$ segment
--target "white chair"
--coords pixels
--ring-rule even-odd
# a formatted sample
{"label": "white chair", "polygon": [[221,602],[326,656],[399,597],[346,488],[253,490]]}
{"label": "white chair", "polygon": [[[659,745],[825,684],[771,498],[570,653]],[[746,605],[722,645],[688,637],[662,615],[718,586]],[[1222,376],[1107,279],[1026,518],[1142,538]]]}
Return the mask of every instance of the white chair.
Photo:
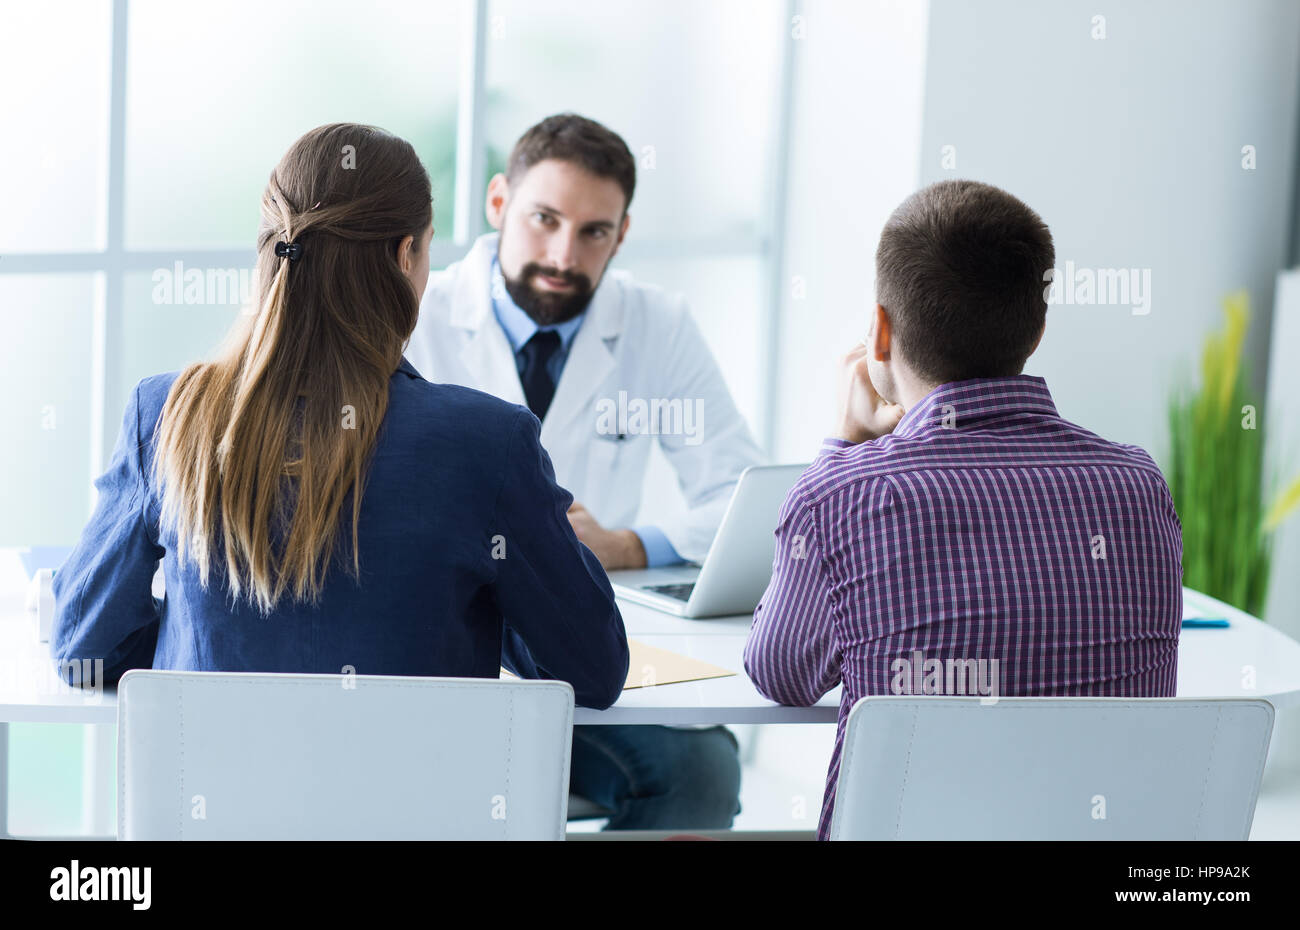
{"label": "white chair", "polygon": [[1249,835],[1275,713],[1268,701],[1245,699],[1002,698],[983,706],[980,698],[881,696],[861,699],[849,712],[830,834],[831,839],[952,839],[1245,840]]}
{"label": "white chair", "polygon": [[122,677],[118,692],[118,839],[479,839],[562,840],[566,818],[574,694],[565,682],[386,676],[298,675],[132,670]]}

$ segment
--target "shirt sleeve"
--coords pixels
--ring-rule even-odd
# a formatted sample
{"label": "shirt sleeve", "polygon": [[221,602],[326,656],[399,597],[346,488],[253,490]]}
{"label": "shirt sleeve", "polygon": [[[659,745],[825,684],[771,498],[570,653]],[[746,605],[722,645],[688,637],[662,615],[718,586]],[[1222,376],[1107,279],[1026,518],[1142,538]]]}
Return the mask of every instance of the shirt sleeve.
{"label": "shirt sleeve", "polygon": [[640,526],[632,529],[639,539],[646,554],[648,568],[677,564],[684,561],[663,532],[656,526]]}
{"label": "shirt sleeve", "polygon": [[810,706],[841,682],[841,650],[836,636],[829,581],[825,570],[822,546],[813,509],[807,505],[797,484],[784,501],[776,532],[776,548],[771,581],[756,610],[744,653],[744,667],[760,694],[783,705]]}
{"label": "shirt sleeve", "polygon": [[577,539],[566,513],[574,498],[556,483],[552,463],[539,441],[540,423],[527,409],[520,408],[509,447],[507,471],[496,507],[491,535],[500,547],[492,590],[503,617],[502,664],[519,677],[563,680],[573,685],[577,705],[605,709],[618,699],[626,681],[629,659],[625,628],[606,574],[593,552]]}
{"label": "shirt sleeve", "polygon": [[130,668],[151,668],[162,615],[151,591],[153,576],[164,551],[146,514],[148,497],[140,438],[139,386],[131,393],[117,443],[107,470],[95,481],[98,497],[95,510],[76,547],[54,577],[55,614],[51,638],[51,652],[65,681],[76,685],[80,668],[93,668],[97,660],[103,661],[102,684],[113,685]]}

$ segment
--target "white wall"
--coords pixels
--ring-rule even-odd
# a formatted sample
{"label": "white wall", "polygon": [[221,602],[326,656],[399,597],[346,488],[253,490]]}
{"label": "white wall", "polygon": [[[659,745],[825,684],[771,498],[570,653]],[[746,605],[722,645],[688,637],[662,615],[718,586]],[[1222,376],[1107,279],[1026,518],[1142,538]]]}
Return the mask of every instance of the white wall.
{"label": "white wall", "polygon": [[[918,185],[927,3],[921,0],[805,0],[800,9],[794,60],[788,194],[784,242],[784,293],[779,312],[778,371],[759,371],[756,384],[735,360],[735,346],[751,352],[760,318],[761,294],[752,295],[711,270],[713,285],[700,277],[686,293],[758,442],[762,442],[763,411],[751,412],[746,399],[763,402],[766,379],[776,377],[775,434],[772,462],[810,461],[834,421],[834,361],[864,334],[874,290],[874,248],[882,225],[894,207]],[[673,471],[655,447],[648,470],[640,520],[648,523],[677,514],[684,508]],[[724,305],[730,295],[731,314],[720,327],[706,318],[709,305]],[[797,276],[802,282],[805,296],[796,300],[792,284]]]}
{"label": "white wall", "polygon": [[[1300,371],[1294,363],[1300,348],[1300,269],[1279,275],[1273,323],[1269,385],[1267,404],[1267,453],[1288,482],[1300,469]],[[1274,538],[1269,592],[1264,618],[1292,638],[1300,638],[1300,514],[1293,514],[1289,522],[1281,526]],[[1273,740],[1273,766],[1291,768],[1296,783],[1300,785],[1300,708],[1289,708],[1277,713]]]}
{"label": "white wall", "polygon": [[[1006,187],[1038,211],[1053,230],[1060,268],[1068,258],[1078,266],[1152,269],[1152,303],[1145,317],[1119,307],[1055,306],[1049,311],[1046,336],[1026,371],[1046,377],[1063,415],[1109,438],[1141,445],[1163,462],[1167,432],[1164,404],[1179,372],[1195,373],[1206,334],[1222,325],[1220,298],[1238,288],[1247,287],[1255,316],[1247,348],[1258,397],[1263,398],[1275,277],[1288,260],[1300,53],[1300,5],[1290,0],[1155,0],[1111,3],[931,0],[921,178],[970,177]],[[1297,551],[1292,538],[1281,547],[1274,569],[1274,605],[1296,604]],[[1300,761],[1300,714],[1290,710],[1278,716],[1273,755],[1286,766]],[[957,169],[944,170],[940,158],[943,145],[956,146]],[[1256,169],[1243,171],[1241,148],[1255,146]],[[1270,617],[1295,636],[1300,618],[1278,616]],[[1091,38],[1097,14],[1105,15],[1106,38]]]}
{"label": "white wall", "polygon": [[[1078,266],[1152,269],[1152,304],[1145,317],[1119,307],[1057,306],[1049,311],[1046,337],[1027,370],[1046,377],[1063,415],[1105,436],[1145,447],[1161,461],[1166,434],[1165,399],[1179,366],[1196,367],[1205,333],[1221,324],[1220,297],[1247,286],[1257,318],[1249,338],[1257,383],[1261,388],[1275,273],[1285,264],[1295,152],[1300,6],[1291,0],[1152,0],[1136,3],[934,0],[931,6],[923,142],[922,181],[964,176],[1003,186],[1039,212],[1054,232],[1059,268],[1069,258]],[[1242,146],[1255,145],[1257,168],[1242,170]],[[956,170],[941,167],[942,146],[956,146]],[[1096,14],[1105,15],[1105,39],[1092,38]]]}
{"label": "white wall", "polygon": [[[810,461],[835,420],[836,360],[866,333],[868,307],[874,304],[874,252],[880,229],[895,206],[918,186],[927,2],[810,0],[802,5],[804,36],[796,50],[785,250],[785,290],[780,309],[779,362],[774,461]],[[783,793],[778,808],[790,816],[789,828],[815,828],[835,733],[834,725],[764,727],[753,760]],[[802,284],[803,298],[796,297],[795,284]]]}
{"label": "white wall", "polygon": [[891,212],[918,185],[928,3],[911,0],[808,0],[801,11],[806,36],[797,47],[785,251],[785,291],[780,310],[779,363],[774,461],[809,461],[834,424],[836,360],[865,335],[874,298],[874,253],[880,230]]}
{"label": "white wall", "polygon": [[[1284,486],[1300,472],[1300,370],[1294,363],[1300,351],[1300,268],[1279,275],[1273,322],[1269,387],[1267,398],[1267,453],[1273,466],[1279,470],[1278,483]],[[1293,637],[1300,638],[1300,513],[1294,513],[1289,521],[1281,526],[1274,537],[1269,594],[1264,617]],[[1272,489],[1266,483],[1266,493],[1277,493],[1282,488]]]}

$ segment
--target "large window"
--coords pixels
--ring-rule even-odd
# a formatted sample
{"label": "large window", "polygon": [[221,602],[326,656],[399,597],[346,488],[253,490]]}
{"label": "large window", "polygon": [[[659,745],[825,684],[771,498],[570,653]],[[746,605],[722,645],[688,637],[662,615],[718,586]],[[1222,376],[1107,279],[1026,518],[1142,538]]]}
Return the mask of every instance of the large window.
{"label": "large window", "polygon": [[[252,267],[260,194],[270,170],[291,141],[312,126],[335,121],[372,122],[411,140],[431,174],[435,194],[434,268],[456,261],[484,229],[483,187],[522,130],[547,114],[570,109],[600,120],[624,136],[639,163],[629,238],[615,264],[687,298],[759,440],[768,429],[765,377],[774,362],[775,234],[784,185],[781,158],[788,119],[790,4],[785,0],[673,0],[652,4],[598,0],[444,0],[428,3],[328,0],[232,1],[216,5],[164,0],[81,0],[58,4],[5,4],[0,25],[1,116],[12,131],[0,149],[0,309],[6,329],[0,347],[0,381],[14,411],[0,455],[0,546],[67,545],[75,541],[93,500],[91,482],[112,451],[128,392],[139,379],[210,355],[239,310],[241,287]],[[194,270],[204,277],[201,291],[184,286]]]}

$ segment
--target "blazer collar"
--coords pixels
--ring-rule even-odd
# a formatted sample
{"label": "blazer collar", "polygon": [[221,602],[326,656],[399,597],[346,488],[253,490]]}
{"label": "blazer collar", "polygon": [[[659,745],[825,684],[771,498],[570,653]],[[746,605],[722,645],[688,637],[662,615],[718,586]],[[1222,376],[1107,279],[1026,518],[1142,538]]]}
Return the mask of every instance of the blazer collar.
{"label": "blazer collar", "polygon": [[[512,403],[524,404],[524,395],[510,343],[491,306],[491,268],[500,236],[495,232],[484,235],[475,242],[457,275],[449,319],[450,325],[463,331],[466,337],[460,349],[460,359],[479,387]],[[622,332],[624,316],[623,283],[619,274],[606,271],[588,307],[584,321],[573,338],[551,405],[543,422],[541,437],[543,447],[558,441],[565,431],[577,425],[588,409],[590,399],[616,366],[613,349]]]}

